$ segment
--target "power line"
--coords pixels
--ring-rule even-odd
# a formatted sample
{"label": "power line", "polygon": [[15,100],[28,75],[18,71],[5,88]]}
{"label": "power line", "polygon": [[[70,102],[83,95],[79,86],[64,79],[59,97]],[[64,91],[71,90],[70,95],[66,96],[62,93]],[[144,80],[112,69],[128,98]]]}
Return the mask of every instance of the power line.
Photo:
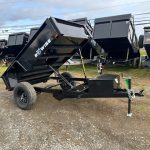
{"label": "power line", "polygon": [[150,19],[148,20],[144,20],[134,21],[137,22],[145,22],[150,21]]}
{"label": "power line", "polygon": [[[23,29],[21,28],[28,29],[29,29],[33,27],[38,27],[42,24],[27,24],[25,25],[21,25],[7,26],[0,26],[0,29],[15,28],[17,29],[14,30],[21,30],[17,28],[19,28]],[[90,19],[87,20],[89,21],[93,21],[96,19],[92,18]],[[134,21],[136,22],[147,21],[145,20],[141,20],[139,21]],[[146,17],[146,18],[150,18],[150,17]],[[141,19],[143,18],[138,18]],[[135,19],[137,19],[136,17]],[[150,21],[149,19],[148,21]]]}
{"label": "power line", "polygon": [[[25,25],[21,25],[7,26],[1,26],[0,29],[4,29],[11,28],[14,28],[9,30],[29,30],[33,27],[38,27],[42,24],[29,24],[31,25],[27,24]],[[150,20],[139,20],[137,21],[134,22],[141,22],[150,21]],[[91,19],[93,18],[89,19],[88,20],[88,21],[92,21],[96,19]],[[150,17],[149,16],[149,18],[150,18]],[[141,19],[142,19],[142,18],[141,17]]]}
{"label": "power line", "polygon": [[142,13],[134,14],[134,16],[138,16],[145,15],[150,15],[150,12],[145,12],[147,13]]}
{"label": "power line", "polygon": [[144,25],[149,24],[150,26],[150,22],[146,22],[148,23],[143,23],[135,24],[135,26],[142,25]]}
{"label": "power line", "polygon": [[134,18],[135,20],[146,19],[150,19],[150,16],[146,16],[148,17],[137,17],[139,18],[135,17]]}
{"label": "power line", "polygon": [[26,25],[20,25],[8,26],[0,26],[0,28],[11,28],[24,27],[37,26],[42,25],[40,24],[33,24],[35,25],[32,24],[28,25],[30,24]]}

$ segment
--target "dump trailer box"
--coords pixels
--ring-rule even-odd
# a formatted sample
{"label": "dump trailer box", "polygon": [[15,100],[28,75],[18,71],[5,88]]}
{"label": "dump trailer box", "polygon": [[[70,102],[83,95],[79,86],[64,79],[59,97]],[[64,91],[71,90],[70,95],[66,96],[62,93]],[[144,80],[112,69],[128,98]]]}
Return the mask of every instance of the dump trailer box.
{"label": "dump trailer box", "polygon": [[8,45],[6,46],[10,47],[15,46],[25,45],[27,43],[29,35],[28,34],[24,32],[22,32],[18,33],[10,34],[8,40]]}
{"label": "dump trailer box", "polygon": [[3,39],[1,40],[0,41],[0,60],[4,59],[4,53],[7,48],[6,45],[7,47],[7,40]]}
{"label": "dump trailer box", "polygon": [[29,40],[33,39],[32,38],[38,30],[40,28],[38,27],[34,28],[32,28],[30,29]]}
{"label": "dump trailer box", "polygon": [[18,33],[10,34],[8,40],[7,44],[7,48],[5,48],[3,55],[3,57],[10,57],[14,59],[23,48],[27,43],[29,36],[28,34],[24,32],[22,32]]}
{"label": "dump trailer box", "polygon": [[18,54],[23,48],[27,43],[28,41],[29,35],[28,34],[24,32],[22,32],[18,33],[10,34],[8,40],[8,45],[7,43],[8,48],[6,52],[6,53],[14,55],[16,57]]}
{"label": "dump trailer box", "polygon": [[4,49],[5,48],[7,44],[7,40],[3,39],[1,40],[0,41],[0,49]]}
{"label": "dump trailer box", "polygon": [[91,34],[92,37],[93,33],[93,29],[90,23],[87,19],[86,16],[85,18],[81,18],[70,20],[71,21],[75,23],[82,24],[83,25],[87,28],[87,32],[89,32],[86,34]]}
{"label": "dump trailer box", "polygon": [[147,53],[147,54],[150,59],[150,27],[145,27],[144,30],[144,42],[143,43]]}
{"label": "dump trailer box", "polygon": [[[84,59],[88,59],[93,58],[93,57],[98,55],[98,53],[96,51],[95,42],[93,42],[93,29],[90,23],[87,19],[88,18],[78,18],[80,19],[69,20],[69,21],[83,25],[86,29],[86,34],[91,37],[91,41],[90,39],[89,42],[87,42],[82,49],[82,55]],[[32,39],[32,38],[36,32],[37,32],[39,28],[37,27],[35,28],[31,28],[29,38],[29,40]]]}
{"label": "dump trailer box", "polygon": [[7,42],[7,40],[3,39],[1,40],[0,41],[0,59],[2,59],[3,53],[6,48]]}
{"label": "dump trailer box", "polygon": [[86,17],[85,18],[81,18],[70,20],[71,21],[79,24],[84,25],[84,26],[86,29],[86,34],[91,37],[91,41],[90,39],[89,41],[82,49],[82,55],[84,59],[93,59],[95,55],[96,57],[98,54],[96,50],[96,43],[93,39],[93,31],[94,31],[93,27],[92,27],[90,22],[88,21]]}
{"label": "dump trailer box", "polygon": [[42,82],[46,82],[49,78],[50,75],[56,71],[53,70],[56,70],[61,66],[70,58],[76,53],[78,49],[83,47],[88,40],[88,36],[85,33],[85,31],[84,26],[74,23],[54,18],[50,18],[46,20],[33,37],[26,45],[15,59],[10,66],[2,76],[8,90],[9,89],[10,90],[14,88],[18,82],[29,82],[30,84],[34,84]]}
{"label": "dump trailer box", "polygon": [[107,17],[95,19],[94,36],[94,38],[96,41],[104,50],[108,55],[108,59],[119,60],[127,60],[132,59],[138,57],[140,57],[139,48],[137,38],[135,33],[134,22],[133,18],[131,14],[124,14],[126,15],[121,15],[117,16]]}

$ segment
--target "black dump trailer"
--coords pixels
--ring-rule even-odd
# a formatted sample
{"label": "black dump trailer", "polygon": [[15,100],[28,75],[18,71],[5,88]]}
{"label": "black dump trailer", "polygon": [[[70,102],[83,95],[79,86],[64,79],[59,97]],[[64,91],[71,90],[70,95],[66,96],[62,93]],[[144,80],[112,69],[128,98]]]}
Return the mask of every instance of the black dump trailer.
{"label": "black dump trailer", "polygon": [[95,57],[93,56],[98,56],[97,48],[97,44],[96,43],[93,39],[93,32],[94,30],[91,24],[86,17],[84,18],[82,18],[71,20],[70,21],[83,25],[84,25],[84,26],[86,29],[86,34],[90,36],[91,37],[91,41],[90,39],[89,41],[82,49],[82,55],[84,59],[92,59]]}
{"label": "black dump trailer", "polygon": [[32,38],[38,30],[40,28],[38,27],[34,27],[36,28],[32,28],[30,29],[29,40],[33,39]]}
{"label": "black dump trailer", "polygon": [[[58,70],[65,62],[75,54],[78,50],[83,48],[90,38],[86,33],[86,30],[83,25],[78,24],[71,22],[55,18],[50,17],[45,21],[36,33],[19,54],[4,73],[2,76],[2,78],[6,86],[7,90],[13,90],[14,99],[18,107],[22,109],[30,109],[32,105],[36,102],[36,93],[44,92],[53,93],[54,97],[60,100],[64,98],[85,98],[116,97],[128,97],[128,115],[131,115],[131,100],[134,93],[131,89],[131,81],[127,89],[121,89],[119,76],[115,75],[102,75],[92,79],[87,78],[86,74],[83,68],[85,78],[77,78],[73,77],[69,72],[64,72],[60,74]],[[55,80],[58,82],[54,85],[49,85],[44,88],[40,87],[36,83],[46,82],[49,80]],[[135,95],[142,95],[142,91],[141,93],[135,93]],[[51,75],[54,73],[56,76]],[[75,83],[79,80],[78,84]],[[56,87],[60,86],[61,88]]]}
{"label": "black dump trailer", "polygon": [[0,59],[4,58],[3,57],[3,53],[5,49],[7,46],[7,40],[3,39],[1,39],[0,42]]}
{"label": "black dump trailer", "polygon": [[135,32],[134,21],[134,20],[133,16],[130,14],[124,14],[126,15],[121,15],[109,17],[107,17],[95,19],[94,32],[94,38],[97,43],[102,47],[107,54],[107,59],[116,62],[134,60],[136,57],[138,61],[140,57],[138,42]]}
{"label": "black dump trailer", "polygon": [[5,47],[3,48],[3,52],[1,54],[1,59],[9,59],[7,60],[12,61],[18,54],[23,48],[26,44],[27,44],[29,35],[28,34],[24,32],[19,32],[21,33],[17,33],[11,34],[9,35],[8,40],[9,41],[5,42]]}
{"label": "black dump trailer", "polygon": [[139,40],[139,44],[141,49],[142,48],[144,47],[146,51],[147,55],[143,61],[142,59],[142,66],[150,68],[150,27],[144,27],[144,35],[140,35]]}
{"label": "black dump trailer", "polygon": [[8,68],[6,72],[3,74],[2,78],[3,78],[7,88],[9,90],[13,89],[16,85],[17,83],[22,82],[28,82],[31,84],[39,83],[40,82],[44,82],[48,80],[50,75],[61,66],[71,57],[75,54],[77,50],[88,42],[88,37],[85,33],[84,27],[81,25],[69,22],[60,19],[52,18],[48,18],[42,25],[36,33],[32,38],[26,45],[15,59]]}
{"label": "black dump trailer", "polygon": [[150,60],[150,27],[144,27],[144,42],[143,43],[146,51],[149,58]]}

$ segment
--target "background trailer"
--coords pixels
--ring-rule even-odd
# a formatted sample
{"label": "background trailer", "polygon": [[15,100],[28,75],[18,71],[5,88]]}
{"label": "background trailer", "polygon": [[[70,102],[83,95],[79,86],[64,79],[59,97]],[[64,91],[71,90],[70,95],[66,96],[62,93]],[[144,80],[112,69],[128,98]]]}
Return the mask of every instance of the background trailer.
{"label": "background trailer", "polygon": [[1,59],[7,59],[8,61],[12,61],[19,53],[27,43],[28,41],[29,36],[28,34],[24,32],[22,32],[18,33],[10,34],[8,38],[8,42],[6,39],[5,41],[3,40],[0,41],[0,43],[3,43],[0,49],[1,49],[0,58]]}
{"label": "background trailer", "polygon": [[134,63],[134,65],[138,66],[140,58],[140,54],[139,49],[137,37],[135,31],[134,23],[134,19],[132,15],[130,14],[126,14],[124,15],[115,16],[109,17],[99,18],[95,19],[94,32],[94,39],[104,50],[107,54],[107,60],[110,60],[114,62],[125,62]]}
{"label": "background trailer", "polygon": [[140,39],[139,44],[140,42],[140,48],[143,48],[144,47],[146,51],[147,55],[147,57],[142,63],[143,66],[146,67],[150,67],[150,27],[144,27],[144,35],[140,35]]}

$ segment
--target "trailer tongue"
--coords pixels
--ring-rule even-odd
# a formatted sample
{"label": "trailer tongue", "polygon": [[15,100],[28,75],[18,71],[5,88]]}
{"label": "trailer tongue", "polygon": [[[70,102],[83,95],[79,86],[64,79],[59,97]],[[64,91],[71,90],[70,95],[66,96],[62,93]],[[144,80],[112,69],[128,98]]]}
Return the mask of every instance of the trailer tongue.
{"label": "trailer tongue", "polygon": [[[128,107],[128,115],[131,115],[131,100],[134,93],[131,89],[130,85],[127,90],[120,88],[120,81],[119,76],[115,75],[102,75],[96,78],[92,79],[88,79],[85,72],[84,63],[83,66],[83,71],[86,78],[73,78],[70,73],[67,72],[60,74],[58,70],[61,66],[79,50],[88,42],[89,38],[86,33],[84,26],[74,23],[51,17],[52,18],[47,19],[32,38],[22,50],[2,76],[2,78],[8,90],[14,90],[14,98],[16,103],[19,108],[24,109],[30,109],[32,105],[36,102],[36,92],[46,92],[53,93],[54,97],[58,99],[69,98],[86,98],[115,97],[127,97],[129,106]],[[43,82],[46,82],[50,79],[56,80],[59,82],[55,85],[51,86],[45,88],[37,87],[37,85],[33,87],[32,85]],[[76,87],[75,81],[83,81],[81,82]],[[55,73],[56,77],[50,76]],[[55,87],[60,85],[61,89]],[[142,96],[142,93],[137,93]],[[82,55],[81,58],[82,61]]]}

